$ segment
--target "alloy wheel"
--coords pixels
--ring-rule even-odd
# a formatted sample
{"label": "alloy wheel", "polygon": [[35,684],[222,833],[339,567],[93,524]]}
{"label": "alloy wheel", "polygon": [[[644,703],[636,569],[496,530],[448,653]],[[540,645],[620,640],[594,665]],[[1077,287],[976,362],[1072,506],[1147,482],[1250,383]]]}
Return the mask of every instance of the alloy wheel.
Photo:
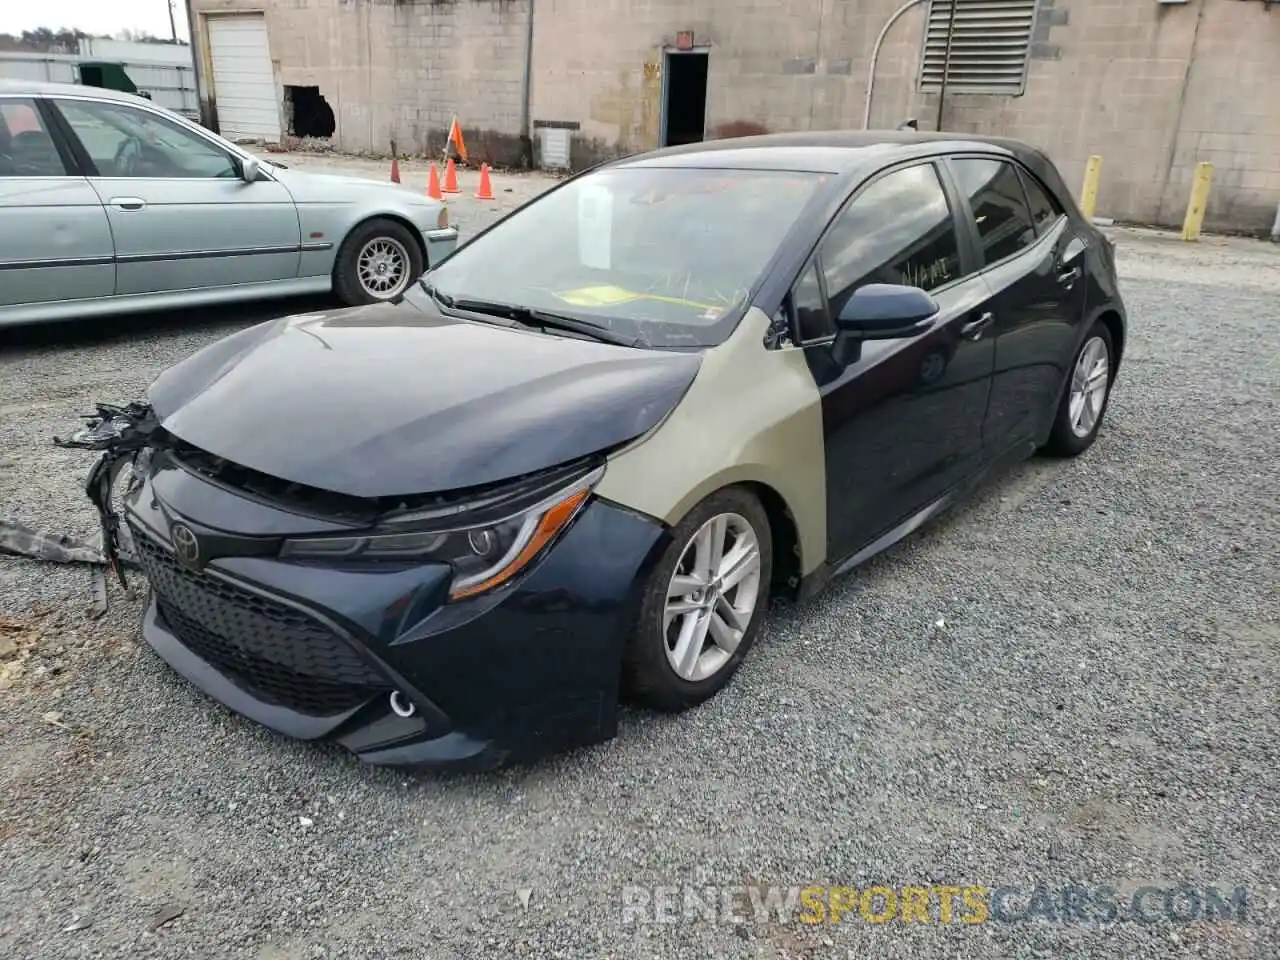
{"label": "alloy wheel", "polygon": [[1103,339],[1095,336],[1088,340],[1082,348],[1072,375],[1068,415],[1072,432],[1078,437],[1087,437],[1094,429],[1101,415],[1109,385],[1109,359],[1107,346]]}
{"label": "alloy wheel", "polygon": [[398,240],[385,236],[378,236],[371,239],[362,247],[357,257],[357,277],[362,288],[368,296],[378,300],[386,300],[396,296],[406,288],[409,282],[410,258],[407,250]]}
{"label": "alloy wheel", "polygon": [[699,682],[716,674],[728,664],[742,640],[755,612],[761,585],[761,551],[758,537],[752,525],[738,513],[721,513],[708,520],[687,543],[669,583],[662,627],[668,662],[677,676],[688,682]]}

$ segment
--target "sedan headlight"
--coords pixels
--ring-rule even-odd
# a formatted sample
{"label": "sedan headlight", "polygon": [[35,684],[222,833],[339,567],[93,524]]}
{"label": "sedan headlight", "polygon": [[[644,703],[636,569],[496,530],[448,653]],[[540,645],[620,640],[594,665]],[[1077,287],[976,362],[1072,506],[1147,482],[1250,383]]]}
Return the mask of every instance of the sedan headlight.
{"label": "sedan headlight", "polygon": [[398,560],[417,559],[448,563],[454,572],[448,599],[457,600],[481,594],[506,583],[530,565],[581,510],[601,473],[597,471],[548,498],[495,521],[443,530],[437,520],[431,528],[413,529],[418,524],[409,516],[360,536],[312,538],[285,540],[279,556],[292,559],[377,560]]}

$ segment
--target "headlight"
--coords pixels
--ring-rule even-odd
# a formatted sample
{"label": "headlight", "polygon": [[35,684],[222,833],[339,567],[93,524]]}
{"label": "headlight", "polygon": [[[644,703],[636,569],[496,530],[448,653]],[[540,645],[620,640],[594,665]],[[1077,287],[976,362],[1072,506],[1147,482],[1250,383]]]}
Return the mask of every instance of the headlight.
{"label": "headlight", "polygon": [[[425,559],[449,564],[455,571],[448,599],[456,600],[484,593],[509,581],[528,566],[577,515],[603,471],[597,470],[578,482],[541,501],[494,522],[465,527],[397,531],[391,523],[362,537],[286,539],[279,554],[282,558],[381,560]],[[413,519],[400,519],[395,525],[413,526]]]}

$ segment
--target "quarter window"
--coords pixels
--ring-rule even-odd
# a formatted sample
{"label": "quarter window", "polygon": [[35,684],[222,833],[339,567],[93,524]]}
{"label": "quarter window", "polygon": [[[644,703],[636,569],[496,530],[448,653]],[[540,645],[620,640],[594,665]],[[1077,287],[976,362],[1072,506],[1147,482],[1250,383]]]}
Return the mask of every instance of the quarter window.
{"label": "quarter window", "polygon": [[2,99],[0,103],[0,177],[59,177],[67,175],[67,170],[33,100],[27,99]]}
{"label": "quarter window", "polygon": [[824,305],[820,283],[816,265],[812,263],[803,273],[792,292],[792,301],[795,314],[799,341],[803,343],[828,337],[834,332]]}
{"label": "quarter window", "polygon": [[990,264],[1020,252],[1036,242],[1036,230],[1017,171],[1012,165],[1003,161],[981,158],[958,158],[951,161],[961,190],[968,198],[976,223],[986,263]]}
{"label": "quarter window", "polygon": [[960,254],[954,219],[935,168],[930,164],[921,164],[887,174],[862,191],[837,219],[819,248],[831,316],[837,316],[857,288],[872,283],[907,285],[933,290],[961,277]]}
{"label": "quarter window", "polygon": [[57,105],[96,167],[100,176],[109,178],[232,179],[239,177],[238,168],[229,155],[207,140],[157,115],[127,106],[91,101],[58,100]]}

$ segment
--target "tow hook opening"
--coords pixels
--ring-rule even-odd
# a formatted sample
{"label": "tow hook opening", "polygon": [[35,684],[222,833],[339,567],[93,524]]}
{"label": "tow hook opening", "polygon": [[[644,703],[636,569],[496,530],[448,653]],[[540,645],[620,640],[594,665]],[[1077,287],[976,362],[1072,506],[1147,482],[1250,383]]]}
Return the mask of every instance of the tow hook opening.
{"label": "tow hook opening", "polygon": [[389,699],[390,708],[396,715],[402,718],[408,718],[413,716],[416,712],[416,705],[411,701],[399,690],[391,691]]}

